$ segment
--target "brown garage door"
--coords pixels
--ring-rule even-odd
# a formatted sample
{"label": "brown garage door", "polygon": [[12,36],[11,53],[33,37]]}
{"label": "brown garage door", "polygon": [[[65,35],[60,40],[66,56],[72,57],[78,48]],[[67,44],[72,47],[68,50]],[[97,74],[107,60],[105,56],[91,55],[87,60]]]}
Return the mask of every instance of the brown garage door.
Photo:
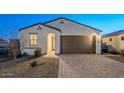
{"label": "brown garage door", "polygon": [[95,47],[96,43],[95,44],[96,40],[96,36],[61,36],[61,53],[67,53],[65,54],[74,53],[85,53],[83,54],[95,53],[95,51],[96,45]]}

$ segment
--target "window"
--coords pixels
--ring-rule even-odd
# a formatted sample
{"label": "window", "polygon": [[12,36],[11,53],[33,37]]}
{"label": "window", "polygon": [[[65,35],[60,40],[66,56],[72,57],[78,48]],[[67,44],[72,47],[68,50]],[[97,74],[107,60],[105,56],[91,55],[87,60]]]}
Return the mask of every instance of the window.
{"label": "window", "polygon": [[37,45],[37,34],[30,34],[30,45],[33,46]]}
{"label": "window", "polygon": [[109,38],[110,43],[112,40],[112,38]]}
{"label": "window", "polygon": [[121,36],[121,40],[124,40],[124,36]]}

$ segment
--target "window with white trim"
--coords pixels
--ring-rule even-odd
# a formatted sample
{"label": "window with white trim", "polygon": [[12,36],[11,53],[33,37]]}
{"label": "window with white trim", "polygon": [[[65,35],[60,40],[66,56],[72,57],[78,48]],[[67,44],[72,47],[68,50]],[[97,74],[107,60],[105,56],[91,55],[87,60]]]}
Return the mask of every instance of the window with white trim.
{"label": "window with white trim", "polygon": [[37,34],[36,33],[32,33],[31,35],[30,33],[30,46],[36,46],[37,44]]}

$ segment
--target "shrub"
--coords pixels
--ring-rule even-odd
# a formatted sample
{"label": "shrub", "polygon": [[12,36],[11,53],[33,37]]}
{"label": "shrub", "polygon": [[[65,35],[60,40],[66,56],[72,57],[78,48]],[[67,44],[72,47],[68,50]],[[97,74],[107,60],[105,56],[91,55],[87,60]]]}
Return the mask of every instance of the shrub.
{"label": "shrub", "polygon": [[123,56],[124,56],[124,49],[120,50],[120,55]]}
{"label": "shrub", "polygon": [[28,56],[28,53],[25,52],[21,55],[25,56]]}
{"label": "shrub", "polygon": [[37,61],[33,61],[31,64],[31,67],[36,67],[37,65]]}
{"label": "shrub", "polygon": [[36,57],[40,57],[41,55],[41,50],[42,49],[38,48],[34,51],[34,56]]}

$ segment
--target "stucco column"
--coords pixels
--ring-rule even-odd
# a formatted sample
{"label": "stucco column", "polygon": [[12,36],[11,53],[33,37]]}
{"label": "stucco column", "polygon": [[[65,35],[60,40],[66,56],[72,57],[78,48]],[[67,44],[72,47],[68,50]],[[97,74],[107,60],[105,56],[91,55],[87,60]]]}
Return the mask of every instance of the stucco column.
{"label": "stucco column", "polygon": [[101,35],[97,35],[96,38],[96,54],[101,54]]}
{"label": "stucco column", "polygon": [[55,54],[60,54],[60,36],[55,36]]}

